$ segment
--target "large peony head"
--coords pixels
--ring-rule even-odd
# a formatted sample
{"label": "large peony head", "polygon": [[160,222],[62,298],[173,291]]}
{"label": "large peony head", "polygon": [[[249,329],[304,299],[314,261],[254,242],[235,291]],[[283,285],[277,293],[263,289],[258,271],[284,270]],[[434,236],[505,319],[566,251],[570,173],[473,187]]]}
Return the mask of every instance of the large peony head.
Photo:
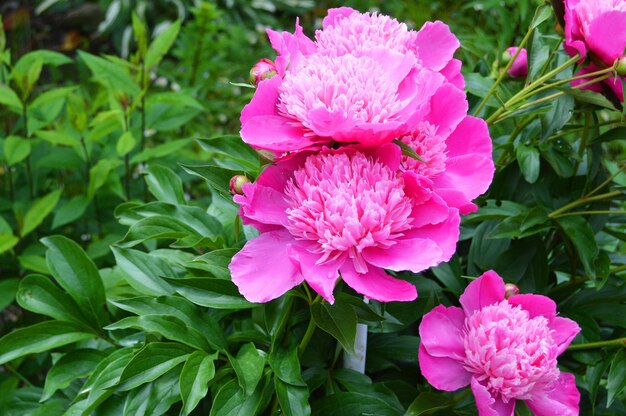
{"label": "large peony head", "polygon": [[516,400],[523,400],[536,416],[558,415],[578,415],[579,394],[576,388],[574,376],[560,371],[557,366],[557,358],[568,346],[580,329],[574,321],[557,316],[555,303],[547,297],[529,294],[506,297],[506,287],[501,277],[490,270],[471,283],[460,298],[461,308],[439,306],[424,316],[419,328],[421,339],[419,354],[420,367],[425,378],[438,389],[451,391],[470,385],[481,416],[513,415]]}
{"label": "large peony head", "polygon": [[367,297],[382,301],[407,301],[417,298],[415,287],[408,282],[391,277],[385,270],[418,272],[449,259],[455,250],[459,223],[458,210],[449,207],[432,190],[430,181],[413,173],[399,171],[400,155],[396,145],[387,145],[375,151],[360,151],[347,148],[336,151],[327,150],[316,154],[300,155],[267,168],[254,185],[244,188],[244,196],[236,197],[244,223],[253,225],[262,232],[260,236],[251,240],[233,259],[230,266],[233,280],[247,300],[262,303],[279,296],[304,280],[327,300],[332,303],[335,284],[340,275],[346,284]]}

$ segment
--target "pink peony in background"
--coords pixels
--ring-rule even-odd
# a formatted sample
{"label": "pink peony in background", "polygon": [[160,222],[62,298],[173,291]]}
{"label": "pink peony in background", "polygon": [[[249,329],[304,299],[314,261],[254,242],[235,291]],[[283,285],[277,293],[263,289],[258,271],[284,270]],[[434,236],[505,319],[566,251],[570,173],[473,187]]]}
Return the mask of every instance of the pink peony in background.
{"label": "pink peony in background", "polygon": [[401,154],[398,145],[388,144],[371,149],[359,149],[347,147],[338,150],[324,149],[319,153],[302,153],[266,168],[255,183],[243,185],[244,196],[235,196],[244,224],[254,225],[262,234],[248,242],[232,260],[230,267],[232,278],[244,297],[253,302],[265,302],[280,296],[304,280],[327,301],[334,302],[333,291],[340,274],[346,284],[367,297],[381,301],[410,301],[418,297],[413,284],[389,276],[385,270],[418,272],[448,260],[455,251],[459,233],[459,216],[457,208],[451,208],[433,190],[433,181],[412,171],[399,172]]}
{"label": "pink peony in background", "polygon": [[[507,72],[508,75],[513,78],[526,77],[528,73],[528,65],[527,50],[522,47],[520,51],[513,63]],[[509,59],[512,59],[515,55],[517,53],[518,47],[508,47],[505,52]]]}
{"label": "pink peony in background", "polygon": [[330,9],[321,30],[316,31],[315,41],[306,37],[298,24],[294,33],[268,31],[269,38],[278,55],[276,59],[277,76],[260,82],[252,100],[244,109],[241,116],[243,140],[255,148],[273,151],[280,156],[287,152],[313,150],[338,143],[357,143],[372,146],[388,143],[412,131],[414,126],[421,121],[429,121],[433,100],[438,100],[453,87],[460,93],[451,95],[460,101],[454,106],[468,108],[461,89],[465,86],[460,71],[460,62],[452,57],[460,42],[442,22],[427,22],[420,31],[412,31],[394,19],[377,14],[361,13],[349,8]]}
{"label": "pink peony in background", "polygon": [[470,283],[460,298],[461,308],[438,306],[424,316],[419,328],[421,340],[419,351],[419,362],[422,373],[429,383],[440,390],[453,391],[470,385],[480,416],[513,416],[516,400],[523,400],[536,416],[573,416],[579,414],[579,395],[573,375],[561,372],[557,366],[557,358],[568,346],[580,329],[573,320],[557,316],[555,303],[545,296],[529,294],[514,295],[505,300],[505,285],[501,277],[491,270]]}
{"label": "pink peony in background", "polygon": [[[565,0],[565,25],[564,29],[565,37],[564,48],[572,56],[578,53],[581,57],[580,63],[587,57],[592,61],[590,65],[578,74],[583,75],[599,68],[613,66],[616,60],[619,60],[626,56],[626,1],[622,0]],[[617,96],[620,101],[624,101],[622,85],[624,81],[624,74],[620,76],[609,79],[603,82]],[[586,89],[599,91],[600,87],[593,84]],[[587,80],[577,82],[578,85]]]}

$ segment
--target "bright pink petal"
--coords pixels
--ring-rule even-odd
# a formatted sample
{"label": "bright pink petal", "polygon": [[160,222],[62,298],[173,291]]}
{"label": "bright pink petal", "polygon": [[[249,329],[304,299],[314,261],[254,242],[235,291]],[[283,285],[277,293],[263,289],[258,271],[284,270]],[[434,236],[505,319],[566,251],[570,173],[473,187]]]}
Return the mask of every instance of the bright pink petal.
{"label": "bright pink petal", "polygon": [[[514,77],[526,77],[528,73],[528,64],[527,51],[525,48],[521,48],[521,50],[517,56],[513,63],[507,72],[509,76]],[[506,51],[512,58],[516,53],[518,49],[517,47],[509,47]]]}
{"label": "bright pink petal", "polygon": [[373,266],[369,266],[369,271],[363,274],[358,273],[355,269],[352,261],[349,260],[344,263],[340,269],[341,275],[346,284],[359,293],[369,298],[383,302],[398,301],[411,301],[417,299],[417,292],[415,286],[408,282],[389,276],[383,269]]}
{"label": "bright pink petal", "polygon": [[515,400],[510,400],[509,403],[505,403],[499,398],[494,398],[484,385],[483,385],[474,378],[471,379],[471,388],[474,395],[479,416],[513,416],[515,408]]}
{"label": "bright pink petal", "polygon": [[397,271],[409,270],[416,273],[424,270],[441,262],[442,252],[434,241],[427,239],[398,239],[394,245],[387,249],[376,247],[372,247],[366,248],[363,252],[363,256],[368,263],[381,268]]}
{"label": "bright pink petal", "polygon": [[489,305],[500,302],[504,299],[505,291],[505,285],[503,279],[495,272],[491,270],[486,272],[478,278],[470,283],[460,297],[460,302],[467,316],[471,316],[473,312]]}
{"label": "bright pink petal", "polygon": [[429,354],[434,357],[444,357],[451,358],[458,361],[462,361],[465,355],[464,340],[464,329],[465,315],[462,309],[457,307],[446,307],[439,305],[423,316],[419,329],[421,343]]}
{"label": "bright pink petal", "polygon": [[470,201],[466,194],[461,191],[461,190],[449,188],[442,188],[438,186],[436,191],[447,204],[448,206],[458,208],[460,215],[466,215],[470,213],[476,212],[478,208],[475,204]]}
{"label": "bright pink petal", "polygon": [[433,192],[428,200],[418,205],[414,206],[412,213],[414,219],[412,223],[413,227],[417,228],[433,224],[439,224],[450,217],[450,208],[442,198],[437,194]]}
{"label": "bright pink petal", "polygon": [[295,25],[295,29],[293,34],[285,31],[281,32],[277,32],[270,29],[266,31],[271,44],[276,51],[278,55],[275,60],[275,64],[277,69],[277,73],[282,77],[290,66],[294,66],[302,55],[307,55],[313,53],[317,48],[316,44],[304,34],[302,28],[299,24],[298,18]]}
{"label": "bright pink petal", "polygon": [[418,32],[414,44],[417,48],[418,56],[424,66],[436,71],[443,69],[453,57],[456,50],[460,45],[459,40],[453,35],[448,26],[440,21],[426,22]]}
{"label": "bright pink petal", "polygon": [[240,120],[243,127],[251,118],[261,116],[272,116],[277,115],[277,110],[276,105],[278,101],[279,93],[279,86],[281,85],[282,81],[281,77],[273,77],[261,81],[257,87],[252,99],[243,109],[241,113]]}
{"label": "bright pink petal", "polygon": [[609,86],[609,87],[617,97],[620,102],[624,102],[624,95],[623,84],[626,84],[626,77],[622,77],[616,76],[618,77],[612,77],[604,81],[605,84]]}
{"label": "bright pink petal", "polygon": [[459,236],[459,230],[460,218],[458,210],[451,208],[447,219],[437,224],[429,225],[411,230],[405,233],[405,238],[422,238],[429,239],[436,243],[441,251],[441,256],[439,262],[448,261],[456,251],[456,246]]}
{"label": "bright pink petal", "polygon": [[558,348],[558,353],[559,355],[565,351],[569,345],[580,331],[581,329],[576,322],[570,319],[562,317],[555,317],[549,324],[549,326],[552,331],[552,337]]}
{"label": "bright pink petal", "polygon": [[418,359],[421,373],[431,385],[440,390],[449,391],[454,391],[464,387],[470,383],[471,375],[463,366],[462,361],[458,361],[454,359],[442,357],[435,357],[429,354],[423,344],[420,344],[418,355]]}
{"label": "bright pink petal", "polygon": [[247,242],[245,246],[233,257],[229,267],[232,276],[232,280],[237,286],[241,294],[250,302],[266,302],[279,297],[289,290],[302,282],[303,278],[298,269],[288,256],[289,245],[294,241],[292,236],[286,230],[266,232]]}
{"label": "bright pink petal", "polygon": [[446,83],[438,89],[431,99],[431,108],[426,120],[437,127],[437,134],[444,136],[449,135],[467,115],[468,105],[464,92],[450,83]]}
{"label": "bright pink petal", "polygon": [[609,11],[598,16],[590,23],[587,38],[586,36],[585,41],[590,49],[608,66],[612,65],[616,60],[622,57],[626,48],[626,12],[616,11]]}
{"label": "bright pink petal", "polygon": [[322,264],[316,264],[320,257],[320,255],[308,251],[306,245],[300,243],[296,243],[290,247],[290,257],[296,261],[300,265],[300,270],[306,282],[329,303],[334,303],[333,291],[339,276],[338,270],[345,260],[346,256],[342,256],[340,259]]}
{"label": "bright pink petal", "polygon": [[[575,74],[577,77],[580,76],[597,71],[600,69],[592,63],[590,64],[583,68]],[[581,89],[588,90],[596,92],[601,93],[603,92],[602,83],[596,83],[590,84],[581,88]],[[571,86],[577,86],[581,84],[585,83],[591,80],[591,78],[582,78],[575,80],[571,81]]]}
{"label": "bright pink petal", "polygon": [[304,135],[304,131],[301,128],[292,126],[287,118],[279,116],[259,116],[251,118],[243,125],[240,133],[243,141],[251,146],[256,148],[274,151],[278,153],[301,150],[314,145],[315,143]]}
{"label": "bright pink petal", "polygon": [[520,305],[525,310],[529,312],[530,319],[539,316],[545,316],[551,322],[556,316],[556,305],[554,301],[546,296],[533,294],[521,294],[519,295],[511,296],[508,300],[509,303],[515,306]]}
{"label": "bright pink petal", "polygon": [[479,118],[471,116],[465,116],[455,129],[446,140],[446,145],[448,153],[448,157],[452,158],[469,154],[475,154],[491,158],[492,154],[492,143],[486,122]]}
{"label": "bright pink petal", "polygon": [[240,204],[240,208],[243,220],[248,219],[262,224],[279,225],[283,225],[287,220],[287,216],[286,211],[289,207],[282,192],[272,188],[255,184],[251,184],[251,186],[244,186],[245,197],[237,196],[233,200]]}
{"label": "bright pink petal", "polygon": [[356,12],[358,13],[357,11],[349,7],[340,7],[338,8],[332,8],[327,10],[327,16],[323,19],[322,24],[323,28],[328,28],[326,27],[334,26],[337,22],[343,18],[348,16]]}
{"label": "bright pink petal", "polygon": [[452,59],[440,72],[448,81],[461,90],[465,90],[465,81],[463,76],[461,72],[462,62],[458,59]]}
{"label": "bright pink petal", "polygon": [[[433,187],[435,191],[441,195],[448,205],[460,209],[463,214],[467,213],[466,207],[473,208],[472,200],[486,191],[492,182],[495,170],[494,163],[491,157],[487,157],[476,154],[469,154],[461,156],[451,157],[446,160],[446,170],[444,171],[433,180]],[[440,190],[451,191],[450,198],[446,198],[446,194],[441,194]]]}
{"label": "bright pink petal", "polygon": [[555,415],[562,416],[579,416],[579,408],[580,394],[576,386],[575,377],[573,374],[561,372],[559,379],[557,380],[553,389],[549,392],[540,396],[536,396],[526,402],[526,403],[535,416],[551,416]]}

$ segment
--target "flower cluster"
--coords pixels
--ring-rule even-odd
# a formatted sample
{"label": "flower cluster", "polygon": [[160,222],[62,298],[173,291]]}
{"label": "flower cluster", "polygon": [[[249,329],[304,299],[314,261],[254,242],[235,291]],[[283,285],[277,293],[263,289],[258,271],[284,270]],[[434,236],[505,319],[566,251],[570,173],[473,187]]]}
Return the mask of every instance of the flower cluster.
{"label": "flower cluster", "polygon": [[249,301],[264,302],[275,298],[304,281],[328,301],[334,302],[333,291],[339,277],[357,292],[378,301],[409,301],[418,297],[414,285],[386,274],[386,270],[420,272],[452,257],[459,234],[459,216],[476,210],[472,200],[487,190],[494,172],[489,135],[485,121],[469,116],[460,61],[452,57],[460,42],[442,22],[427,22],[418,32],[390,17],[374,13],[361,13],[346,7],[330,10],[313,40],[305,35],[297,22],[294,33],[267,30],[270,41],[277,54],[275,61],[262,60],[253,70],[257,88],[252,99],[241,113],[242,139],[259,151],[274,152],[274,163],[266,168],[253,184],[242,184],[242,194],[235,197],[244,224],[253,226],[261,233],[234,256],[230,266],[232,277],[241,292]]}
{"label": "flower cluster", "polygon": [[[583,87],[602,93],[605,87],[622,102],[624,102],[624,87],[626,80],[626,0],[565,0],[564,30],[565,38],[565,50],[572,56],[579,55],[582,63],[587,57],[590,62],[580,71],[579,76],[595,72],[603,68],[615,66],[617,75],[606,80],[601,84],[593,84]],[[589,81],[589,79],[583,78],[574,83],[581,84]]]}
{"label": "flower cluster", "polygon": [[507,298],[505,285],[501,277],[490,270],[469,284],[460,299],[461,307],[445,307],[440,305],[424,316],[419,328],[421,343],[419,351],[419,363],[423,375],[432,385],[441,390],[452,391],[469,385],[475,397],[480,416],[510,416],[514,414],[515,402],[522,399],[536,416],[563,415],[578,415],[579,394],[572,374],[561,372],[557,366],[557,357],[563,353],[580,329],[573,320],[557,316],[555,303],[545,296],[529,294],[514,294]]}

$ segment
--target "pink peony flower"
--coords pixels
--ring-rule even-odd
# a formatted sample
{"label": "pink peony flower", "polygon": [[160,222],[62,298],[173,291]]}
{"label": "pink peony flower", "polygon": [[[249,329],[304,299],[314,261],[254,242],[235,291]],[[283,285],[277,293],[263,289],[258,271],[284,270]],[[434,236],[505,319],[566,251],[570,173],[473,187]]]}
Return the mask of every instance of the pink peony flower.
{"label": "pink peony flower", "polygon": [[[528,66],[527,51],[525,48],[521,48],[521,50],[514,61],[512,65],[507,72],[508,76],[515,78],[526,77],[528,73]],[[518,47],[510,47],[506,49],[505,54],[510,61],[517,52]]]}
{"label": "pink peony flower", "polygon": [[257,228],[262,234],[248,242],[240,252],[234,256],[229,267],[233,281],[247,300],[254,302],[265,302],[278,297],[304,280],[327,301],[334,302],[333,290],[339,277],[357,292],[378,301],[410,301],[417,297],[416,288],[408,282],[391,277],[385,270],[418,272],[449,259],[455,250],[459,234],[459,217],[457,209],[449,207],[432,189],[432,181],[411,171],[399,172],[401,154],[398,146],[388,144],[372,149],[343,148],[336,150],[324,149],[319,153],[302,153],[266,168],[255,183],[243,185],[244,196],[235,196],[243,222]]}
{"label": "pink peony flower", "polygon": [[438,306],[424,316],[419,328],[421,343],[419,350],[419,362],[422,373],[429,383],[440,390],[453,391],[470,384],[480,416],[514,416],[515,400],[523,400],[536,416],[566,416],[579,414],[579,395],[573,374],[561,372],[557,366],[557,358],[567,347],[580,330],[577,324],[569,319],[557,316],[555,303],[545,296],[529,294],[511,296],[505,300],[505,285],[501,277],[491,270],[468,285],[460,300],[462,308]]}
{"label": "pink peony flower", "polygon": [[[565,25],[564,29],[565,37],[565,49],[572,56],[578,53],[581,57],[581,63],[588,55],[591,59],[592,63],[577,75],[584,75],[600,68],[613,66],[615,62],[626,57],[626,0],[565,0]],[[608,79],[602,83],[617,96],[620,101],[624,101],[622,83],[626,81],[624,74],[619,74],[623,76]],[[583,88],[597,91],[602,91],[602,85],[593,84]],[[576,83],[575,85],[588,81],[590,79],[585,79]]]}
{"label": "pink peony flower", "polygon": [[257,86],[261,80],[265,79],[270,78],[276,74],[276,67],[274,63],[270,60],[266,58],[261,58],[252,68],[250,72],[250,78]]}
{"label": "pink peony flower", "polygon": [[[297,23],[294,34],[267,30],[271,43],[277,52],[276,65],[278,76],[261,82],[252,100],[244,109],[241,116],[243,140],[255,148],[269,150],[281,155],[287,152],[319,149],[334,143],[358,143],[371,146],[387,143],[409,132],[417,122],[428,119],[432,100],[450,85],[460,90],[465,86],[460,71],[460,61],[451,58],[460,43],[442,22],[427,23],[419,32],[407,30],[406,26],[386,16],[359,12],[348,8],[330,9],[324,21],[324,28],[316,33],[316,42],[306,37]],[[468,109],[464,94],[459,94],[459,105]]]}

